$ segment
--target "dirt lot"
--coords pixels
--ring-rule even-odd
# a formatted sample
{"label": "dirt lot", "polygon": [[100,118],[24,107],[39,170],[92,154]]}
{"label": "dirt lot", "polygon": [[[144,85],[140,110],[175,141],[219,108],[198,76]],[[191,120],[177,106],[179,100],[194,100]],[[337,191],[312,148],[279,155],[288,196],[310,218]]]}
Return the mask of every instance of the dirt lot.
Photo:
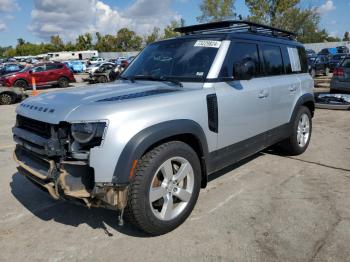
{"label": "dirt lot", "polygon": [[0,163],[1,167],[0,186],[0,261],[40,260],[47,261],[188,261],[350,261],[350,120],[350,112],[317,110],[314,120],[314,130],[310,147],[304,155],[292,158],[277,155],[272,152],[263,152],[242,163],[215,175],[206,189],[201,192],[196,208],[188,220],[178,229],[164,236],[150,238],[128,225],[121,228],[117,226],[117,218],[114,212],[101,209],[90,210],[63,202],[55,202],[16,172],[15,164],[12,158],[13,143],[10,130],[14,123],[15,115],[15,105],[10,106],[1,106],[0,127]]}

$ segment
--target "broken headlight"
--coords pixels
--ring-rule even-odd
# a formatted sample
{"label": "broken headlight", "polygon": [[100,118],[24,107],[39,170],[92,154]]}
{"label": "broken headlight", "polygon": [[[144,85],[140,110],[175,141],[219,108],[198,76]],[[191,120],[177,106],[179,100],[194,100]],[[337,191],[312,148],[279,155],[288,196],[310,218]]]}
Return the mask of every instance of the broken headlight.
{"label": "broken headlight", "polygon": [[96,142],[102,143],[101,142],[105,127],[106,127],[106,123],[102,122],[88,122],[84,123],[75,123],[71,125],[71,134],[75,141],[81,144],[89,144],[92,142],[97,145]]}

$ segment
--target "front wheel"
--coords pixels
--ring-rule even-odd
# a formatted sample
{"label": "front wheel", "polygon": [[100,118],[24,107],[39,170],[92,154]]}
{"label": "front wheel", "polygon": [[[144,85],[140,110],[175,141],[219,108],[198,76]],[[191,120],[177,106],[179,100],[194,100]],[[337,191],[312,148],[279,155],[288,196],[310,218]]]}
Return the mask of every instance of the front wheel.
{"label": "front wheel", "polygon": [[126,210],[126,218],[133,224],[142,230],[153,235],[160,235],[171,231],[183,223],[190,214],[194,207],[199,194],[201,181],[201,169],[199,159],[193,149],[185,143],[177,141],[173,141],[161,145],[146,153],[139,161],[136,170],[134,179],[129,188],[128,204]]}
{"label": "front wheel", "polygon": [[1,93],[0,96],[0,104],[3,105],[9,105],[15,102],[15,96],[9,93]]}
{"label": "front wheel", "polygon": [[284,152],[291,155],[299,155],[305,152],[309,144],[311,136],[312,128],[312,122],[311,113],[309,109],[305,106],[301,106],[298,111],[292,123],[291,122],[292,133],[290,137],[281,143],[281,146]]}

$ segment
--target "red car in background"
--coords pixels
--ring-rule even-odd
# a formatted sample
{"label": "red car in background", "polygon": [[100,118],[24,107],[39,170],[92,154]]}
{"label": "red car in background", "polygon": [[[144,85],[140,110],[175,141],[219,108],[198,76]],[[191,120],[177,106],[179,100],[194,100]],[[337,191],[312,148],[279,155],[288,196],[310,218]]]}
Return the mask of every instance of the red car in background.
{"label": "red car in background", "polygon": [[68,87],[70,82],[76,82],[73,73],[62,63],[43,63],[41,64],[37,64],[34,66],[25,68],[18,72],[5,75],[0,78],[0,86],[13,87],[11,86],[27,89],[32,87],[32,78],[35,77],[36,86],[48,86],[57,85],[60,87]]}

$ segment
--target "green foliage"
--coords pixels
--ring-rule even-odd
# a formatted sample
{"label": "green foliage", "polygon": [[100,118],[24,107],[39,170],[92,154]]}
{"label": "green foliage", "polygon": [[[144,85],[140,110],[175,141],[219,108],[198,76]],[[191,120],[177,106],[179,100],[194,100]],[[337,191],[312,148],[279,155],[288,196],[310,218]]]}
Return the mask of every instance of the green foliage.
{"label": "green foliage", "polygon": [[144,38],[145,44],[147,45],[154,42],[158,41],[160,38],[160,28],[158,27],[154,27],[152,33],[149,35],[145,37]]}
{"label": "green foliage", "polygon": [[164,28],[164,32],[163,37],[165,39],[176,37],[180,35],[180,33],[174,31],[174,29],[180,27],[184,26],[184,22],[185,23],[183,19],[179,20],[181,21],[177,21],[175,20],[171,21],[170,25]]}
{"label": "green foliage", "polygon": [[348,31],[344,33],[343,41],[350,41],[349,31],[348,33]]}
{"label": "green foliage", "polygon": [[140,50],[142,46],[142,37],[138,36],[134,31],[130,31],[130,30],[126,28],[123,28],[118,31],[116,39],[117,50],[123,52],[138,50]]}
{"label": "green foliage", "polygon": [[334,39],[329,37],[325,29],[320,30],[320,17],[316,10],[312,8],[303,9],[299,7],[300,0],[245,0],[247,6],[250,12],[248,19],[255,22],[267,24],[276,27],[292,31],[298,34],[298,41],[305,43],[311,43],[328,41]]}
{"label": "green foliage", "polygon": [[229,19],[234,17],[236,16],[234,12],[234,0],[203,0],[201,4],[200,5],[201,14],[197,19],[198,22],[211,22]]}

